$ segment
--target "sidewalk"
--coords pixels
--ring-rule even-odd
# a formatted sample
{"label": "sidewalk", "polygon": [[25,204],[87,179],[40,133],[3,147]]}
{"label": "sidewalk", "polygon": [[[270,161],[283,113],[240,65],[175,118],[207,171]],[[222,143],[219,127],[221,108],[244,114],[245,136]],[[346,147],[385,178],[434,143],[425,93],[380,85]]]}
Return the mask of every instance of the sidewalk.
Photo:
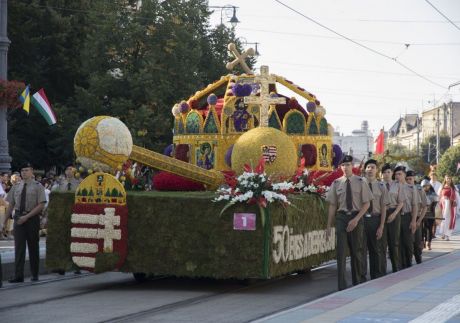
{"label": "sidewalk", "polygon": [[[0,240],[0,251],[2,262],[3,280],[6,281],[14,276],[14,262],[15,258],[14,253],[14,240]],[[40,264],[39,269],[41,275],[48,272],[45,267],[46,245],[46,238],[42,237],[40,240]],[[24,268],[24,274],[25,278],[30,277],[30,268],[29,261],[28,252],[26,252],[26,260]]]}
{"label": "sidewalk", "polygon": [[448,241],[437,239],[433,241],[433,251],[423,250],[427,254],[432,252],[450,249],[454,251],[418,265],[414,265],[410,268],[330,295],[306,304],[297,307],[256,321],[273,323],[288,322],[345,322],[349,323],[370,322],[407,322],[428,323],[441,322],[460,323],[460,231]]}

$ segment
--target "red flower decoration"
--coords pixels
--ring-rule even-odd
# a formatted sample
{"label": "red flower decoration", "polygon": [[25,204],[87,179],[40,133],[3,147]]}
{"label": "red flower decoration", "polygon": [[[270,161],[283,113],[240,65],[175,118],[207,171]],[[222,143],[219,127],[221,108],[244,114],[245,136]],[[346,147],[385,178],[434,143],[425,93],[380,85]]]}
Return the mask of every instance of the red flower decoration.
{"label": "red flower decoration", "polygon": [[25,88],[25,84],[23,82],[13,81],[0,80],[0,103],[6,104],[6,108],[18,108],[22,107],[22,103],[19,99],[19,97]]}

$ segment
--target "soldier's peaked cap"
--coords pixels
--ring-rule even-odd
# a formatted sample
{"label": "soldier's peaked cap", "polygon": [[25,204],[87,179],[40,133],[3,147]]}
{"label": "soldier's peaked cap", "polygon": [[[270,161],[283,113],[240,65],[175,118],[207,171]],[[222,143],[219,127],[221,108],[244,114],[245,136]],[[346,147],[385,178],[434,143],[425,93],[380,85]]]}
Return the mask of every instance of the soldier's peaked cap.
{"label": "soldier's peaked cap", "polygon": [[352,162],[353,161],[353,157],[350,155],[344,155],[341,160],[340,163],[341,164],[349,162]]}
{"label": "soldier's peaked cap", "polygon": [[381,171],[382,173],[389,169],[391,170],[391,165],[389,163],[385,163],[382,167]]}
{"label": "soldier's peaked cap", "polygon": [[32,168],[33,170],[33,165],[29,162],[23,162],[25,163],[21,164],[20,168],[21,170],[25,168]]}

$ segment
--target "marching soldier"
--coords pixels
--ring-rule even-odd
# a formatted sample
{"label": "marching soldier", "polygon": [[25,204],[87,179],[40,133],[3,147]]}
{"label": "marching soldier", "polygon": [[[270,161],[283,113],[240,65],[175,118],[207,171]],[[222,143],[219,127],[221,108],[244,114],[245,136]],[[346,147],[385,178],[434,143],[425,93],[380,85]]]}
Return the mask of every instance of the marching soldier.
{"label": "marching soldier", "polygon": [[389,201],[389,205],[387,209],[387,214],[385,232],[386,238],[384,242],[388,247],[388,251],[392,266],[392,272],[397,272],[400,268],[400,234],[401,218],[400,213],[403,207],[405,198],[404,191],[399,183],[392,180],[393,173],[390,164],[387,163],[383,165],[381,170],[383,182],[388,192]]}
{"label": "marching soldier", "polygon": [[342,159],[341,164],[341,168],[344,174],[342,177],[334,181],[327,195],[326,199],[329,203],[329,207],[327,229],[327,238],[330,239],[331,229],[335,217],[336,246],[338,274],[338,289],[342,290],[347,288],[347,283],[345,278],[347,249],[348,247],[351,258],[351,264],[352,278],[353,286],[363,282],[361,274],[363,267],[363,223],[362,218],[369,207],[370,202],[373,197],[366,182],[362,177],[356,176],[352,173],[352,163],[353,157],[349,155],[345,155]]}
{"label": "marching soldier", "polygon": [[407,184],[415,186],[418,194],[420,202],[418,206],[418,211],[416,223],[416,230],[414,234],[414,256],[417,264],[420,264],[422,261],[423,241],[422,236],[422,222],[425,216],[427,209],[427,198],[425,192],[420,185],[415,185],[415,171],[409,170],[406,175]]}
{"label": "marching soldier", "polygon": [[15,277],[9,280],[10,283],[19,283],[24,281],[24,269],[26,246],[27,242],[32,277],[31,281],[38,281],[39,265],[39,240],[40,218],[39,216],[43,209],[46,202],[44,187],[33,179],[33,168],[30,163],[26,163],[21,168],[22,182],[12,187],[7,197],[7,201],[9,204],[7,212],[7,219],[15,209],[14,218],[15,263]]}
{"label": "marching soldier", "polygon": [[414,248],[414,235],[416,228],[416,222],[418,211],[418,206],[420,202],[420,198],[414,185],[410,185],[406,183],[406,171],[404,166],[398,166],[394,171],[396,179],[402,187],[401,188],[404,192],[405,198],[401,216],[400,245],[401,269],[411,267]]}
{"label": "marching soldier", "polygon": [[[378,182],[376,178],[377,172],[377,161],[373,159],[369,159],[365,164],[366,177],[370,191],[372,192],[374,199],[370,201],[370,206],[364,217],[364,229],[365,239],[367,242],[367,248],[369,255],[370,277],[374,279],[385,275],[387,266],[385,245],[383,237],[386,218],[387,205],[389,204],[388,192],[383,182]],[[366,263],[366,254],[364,260]]]}

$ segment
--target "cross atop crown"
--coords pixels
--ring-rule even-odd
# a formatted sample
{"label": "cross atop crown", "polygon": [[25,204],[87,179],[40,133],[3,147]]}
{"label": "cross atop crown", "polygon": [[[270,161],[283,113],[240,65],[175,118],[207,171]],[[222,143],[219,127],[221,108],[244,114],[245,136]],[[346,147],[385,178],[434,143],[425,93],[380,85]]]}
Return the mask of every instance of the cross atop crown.
{"label": "cross atop crown", "polygon": [[269,67],[264,65],[260,67],[260,75],[257,75],[254,79],[254,81],[260,84],[260,92],[259,96],[253,95],[244,98],[244,103],[249,104],[256,104],[260,106],[260,127],[268,127],[268,117],[270,105],[283,104],[287,103],[285,97],[279,97],[275,94],[271,94],[269,90],[269,84],[276,84],[276,76],[269,73]]}
{"label": "cross atop crown", "polygon": [[232,53],[235,58],[233,61],[226,64],[226,68],[229,70],[233,70],[233,68],[239,64],[242,68],[247,74],[253,74],[253,72],[248,66],[245,61],[248,56],[254,56],[255,52],[253,48],[250,48],[240,54],[237,49],[235,44],[231,42],[228,46],[228,50]]}

